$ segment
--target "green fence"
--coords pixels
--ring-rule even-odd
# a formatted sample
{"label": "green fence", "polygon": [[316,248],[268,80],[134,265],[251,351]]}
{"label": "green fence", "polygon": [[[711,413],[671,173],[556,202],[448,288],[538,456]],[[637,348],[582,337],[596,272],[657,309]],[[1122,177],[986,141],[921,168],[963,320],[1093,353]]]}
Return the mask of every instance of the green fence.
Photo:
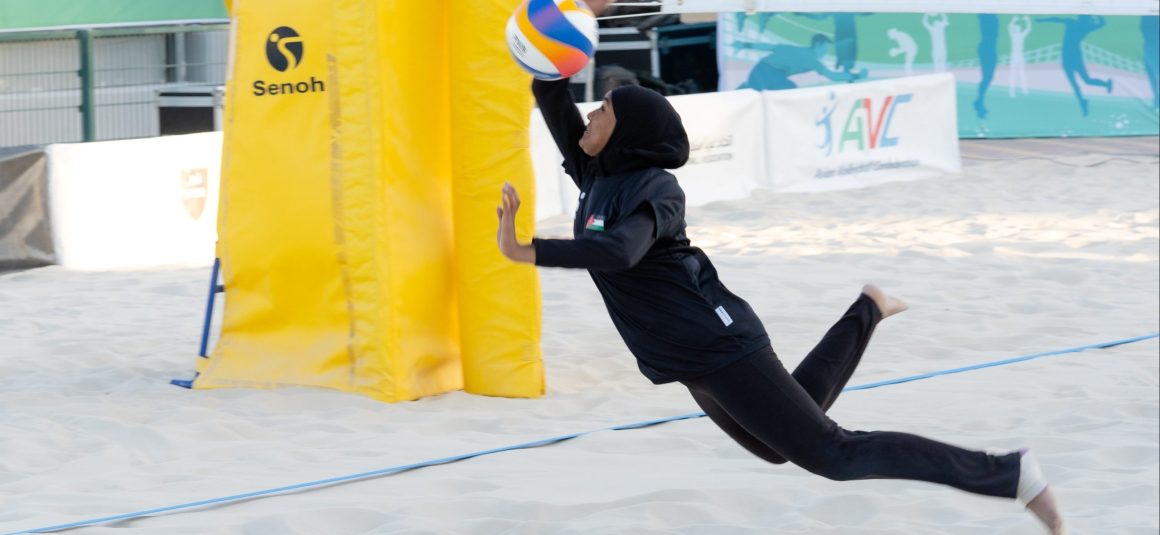
{"label": "green fence", "polygon": [[[0,30],[0,146],[102,140],[155,136],[165,133],[165,94],[209,95],[224,82],[228,47],[228,24],[220,20],[183,24],[83,27],[42,31]],[[203,98],[204,105],[213,106],[211,99]],[[187,97],[184,105],[192,105]]]}

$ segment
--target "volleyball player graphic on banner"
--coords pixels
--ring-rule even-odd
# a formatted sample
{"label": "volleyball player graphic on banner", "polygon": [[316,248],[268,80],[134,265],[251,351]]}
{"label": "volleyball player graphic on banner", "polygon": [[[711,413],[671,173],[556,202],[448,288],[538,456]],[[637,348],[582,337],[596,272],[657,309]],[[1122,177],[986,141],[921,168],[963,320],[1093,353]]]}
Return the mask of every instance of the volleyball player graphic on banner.
{"label": "volleyball player graphic on banner", "polygon": [[1159,135],[1160,127],[1160,20],[1155,16],[1129,16],[924,13],[875,13],[873,17],[858,13],[777,13],[727,14],[718,17],[719,90],[749,88],[767,91],[905,77],[935,72],[948,72],[956,77],[956,105],[960,138],[995,137],[1125,135]]}

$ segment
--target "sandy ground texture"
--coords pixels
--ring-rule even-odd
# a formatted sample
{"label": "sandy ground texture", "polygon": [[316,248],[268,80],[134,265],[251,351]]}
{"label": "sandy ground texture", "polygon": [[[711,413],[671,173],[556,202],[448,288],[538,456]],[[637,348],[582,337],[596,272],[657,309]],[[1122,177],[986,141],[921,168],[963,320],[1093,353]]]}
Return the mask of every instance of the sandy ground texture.
{"label": "sandy ground texture", "polygon": [[[639,375],[585,272],[541,269],[545,314],[543,340],[549,392],[539,400],[494,399],[455,393],[392,406],[349,394],[314,389],[189,391],[168,385],[168,379],[191,375],[209,269],[176,269],[127,272],[74,272],[52,267],[0,275],[0,533],[160,507],[400,465],[570,433],[694,412],[698,409],[680,385],[653,386]],[[912,309],[879,325],[852,385],[1160,331],[1160,196],[1157,140],[964,143],[964,176],[817,194],[759,194],[689,210],[690,238],[712,256],[726,284],[759,311],[786,366],[794,366],[868,281],[908,300]],[[368,480],[83,529],[81,533],[220,534],[446,533],[451,534],[852,534],[1021,534],[1041,532],[1032,517],[1012,501],[979,497],[930,484],[901,481],[831,482],[792,466],[766,465],[730,441],[704,417],[636,430],[598,432],[552,446],[504,453]],[[1160,344],[1153,340],[844,394],[830,414],[847,429],[908,431],[973,448],[1034,448],[1076,533],[1156,534],[1159,528]],[[570,222],[554,218],[540,229],[542,235],[566,235]]]}

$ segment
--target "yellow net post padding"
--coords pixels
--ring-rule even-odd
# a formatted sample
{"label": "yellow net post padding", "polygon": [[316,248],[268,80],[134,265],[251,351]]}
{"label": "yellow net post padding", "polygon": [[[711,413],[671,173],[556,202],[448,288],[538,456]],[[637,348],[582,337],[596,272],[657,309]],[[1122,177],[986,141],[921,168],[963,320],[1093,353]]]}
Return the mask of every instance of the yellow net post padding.
{"label": "yellow net post padding", "polygon": [[[515,3],[487,1],[451,8],[452,1],[331,0],[324,2],[283,2],[279,0],[234,0],[230,6],[233,26],[232,67],[228,84],[219,233],[223,283],[227,287],[221,337],[210,359],[201,363],[194,388],[319,386],[361,393],[385,401],[408,400],[466,387],[474,393],[526,397],[541,395],[544,387],[539,345],[539,290],[534,270],[501,259],[494,245],[494,208],[500,185],[510,179],[534,198],[527,154],[527,79],[514,70],[503,41],[503,21]],[[529,235],[533,206],[528,201],[521,224]],[[476,31],[477,39],[452,38],[452,31]]]}

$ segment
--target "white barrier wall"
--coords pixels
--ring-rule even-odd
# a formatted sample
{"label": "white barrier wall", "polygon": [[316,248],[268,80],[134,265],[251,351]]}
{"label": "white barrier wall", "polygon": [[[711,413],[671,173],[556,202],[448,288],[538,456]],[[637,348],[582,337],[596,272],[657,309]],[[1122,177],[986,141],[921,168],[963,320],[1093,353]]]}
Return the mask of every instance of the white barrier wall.
{"label": "white barrier wall", "polygon": [[861,187],[892,181],[926,178],[961,171],[958,140],[954,76],[946,73],[853,84],[841,84],[790,90],[763,92],[764,99],[769,182],[775,191],[820,191]]}
{"label": "white barrier wall", "polygon": [[672,97],[670,101],[681,116],[690,140],[690,160],[686,165],[674,172],[686,194],[688,206],[698,206],[714,201],[747,198],[754,189],[771,187],[765,175],[765,151],[762,103],[761,95],[753,89]]}
{"label": "white barrier wall", "polygon": [[214,258],[222,136],[220,132],[79,144],[49,145],[49,211],[57,260],[60,265],[76,269],[125,269],[172,265],[210,265]]}
{"label": "white barrier wall", "polygon": [[[749,196],[757,188],[779,191],[823,191],[960,172],[953,76],[945,74],[882,81],[760,93],[748,90],[671,97],[691,139],[690,163],[675,172],[691,206]],[[48,146],[51,227],[58,264],[77,269],[122,269],[172,265],[209,265],[214,257],[221,148],[221,132],[144,139]],[[536,220],[575,213],[578,191],[561,169],[561,157],[537,109],[531,113],[531,155],[536,178]],[[579,104],[585,114],[600,103]]]}
{"label": "white barrier wall", "polygon": [[[699,206],[713,201],[744,198],[760,187],[784,192],[819,191],[863,187],[890,181],[911,180],[960,173],[954,77],[948,73],[854,84],[839,84],[811,88],[760,92],[746,90],[671,97],[671,101],[682,117],[691,142],[690,163],[674,172],[686,194],[688,206]],[[576,211],[578,191],[560,167],[561,158],[537,109],[532,111],[532,156],[537,182],[537,220]],[[595,108],[599,103],[579,103],[582,115]]]}

